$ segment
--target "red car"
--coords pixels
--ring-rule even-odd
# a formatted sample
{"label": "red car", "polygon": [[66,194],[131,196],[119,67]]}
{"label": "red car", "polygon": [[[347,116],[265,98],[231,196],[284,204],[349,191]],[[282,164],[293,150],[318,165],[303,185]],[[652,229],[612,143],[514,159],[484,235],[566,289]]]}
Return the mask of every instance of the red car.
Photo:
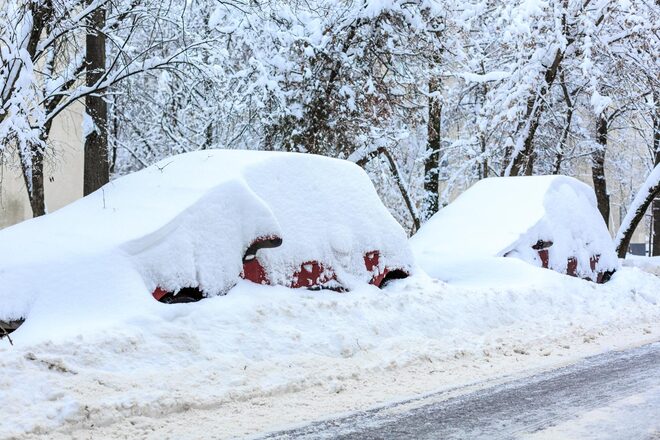
{"label": "red car", "polygon": [[[381,287],[389,280],[407,277],[412,268],[412,258],[405,233],[383,206],[370,181],[362,169],[350,162],[312,155],[257,152],[240,152],[254,159],[243,171],[243,178],[252,191],[268,206],[279,231],[261,235],[243,243],[242,268],[238,277],[260,284],[276,284],[294,288],[348,290],[357,283],[368,283]],[[152,295],[161,302],[187,302],[199,300],[206,295],[203,286],[187,286],[178,290],[158,284]],[[226,163],[238,152],[231,151],[213,152]]]}

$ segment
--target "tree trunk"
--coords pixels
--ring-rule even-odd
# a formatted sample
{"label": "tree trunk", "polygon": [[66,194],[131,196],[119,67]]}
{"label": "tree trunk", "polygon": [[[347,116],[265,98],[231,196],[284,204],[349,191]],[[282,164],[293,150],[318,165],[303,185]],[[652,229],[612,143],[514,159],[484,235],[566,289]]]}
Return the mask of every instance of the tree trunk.
{"label": "tree trunk", "polygon": [[[481,157],[478,173],[479,179],[483,179],[488,178],[489,172],[489,162],[486,153],[486,135],[480,124],[477,136],[479,144]],[[483,110],[488,94],[488,82],[483,82],[477,90],[477,100],[479,107],[477,114],[480,114]],[[484,75],[486,74],[485,64],[481,60],[480,65],[481,70],[480,73]]]}
{"label": "tree trunk", "polygon": [[[28,195],[33,217],[43,216],[46,212],[44,181],[44,157],[46,141],[50,130],[50,122],[41,128],[40,138],[41,144],[29,145],[28,151],[24,151],[19,147],[18,152],[20,157],[22,174]],[[39,43],[39,38],[45,31],[53,12],[53,6],[51,1],[33,2],[29,5],[32,18],[32,26],[27,43],[25,47],[30,59],[33,59]],[[11,117],[11,112],[0,112],[0,122],[7,116]],[[9,93],[13,92],[14,84],[10,84]]]}
{"label": "tree trunk", "polygon": [[531,176],[533,175],[534,163],[536,156],[536,152],[532,151],[528,157],[527,162],[525,166],[525,175],[527,176]]}
{"label": "tree trunk", "polygon": [[608,123],[606,118],[601,114],[598,119],[597,126],[597,136],[598,148],[592,154],[592,178],[597,201],[598,208],[607,226],[609,227],[610,201],[605,174],[605,155],[607,146],[608,132]]}
{"label": "tree trunk", "polygon": [[43,171],[44,167],[43,161],[44,155],[44,151],[42,146],[34,146],[30,148],[31,154],[31,158],[24,157],[19,148],[19,153],[22,165],[21,168],[24,181],[27,190],[33,218],[47,214],[46,213],[44,183],[44,175]]}
{"label": "tree trunk", "polygon": [[32,172],[32,190],[30,196],[30,202],[33,214],[33,217],[41,216],[46,214],[45,197],[43,153],[40,148],[33,153]]}
{"label": "tree trunk", "polygon": [[488,160],[485,155],[486,151],[486,140],[484,135],[480,133],[479,139],[480,149],[482,157],[482,161],[479,172],[479,178],[482,179],[488,178],[489,174],[489,164]]}
{"label": "tree trunk", "polygon": [[440,152],[441,144],[440,130],[441,120],[441,104],[439,98],[434,94],[440,90],[440,81],[435,78],[429,81],[429,93],[427,131],[428,135],[427,140],[427,154],[425,162],[425,171],[424,188],[426,193],[425,212],[425,218],[429,218],[438,211],[439,181]]}
{"label": "tree trunk", "polygon": [[[89,95],[85,98],[86,111],[94,125],[94,129],[85,137],[84,156],[84,175],[83,192],[85,196],[98,189],[109,181],[109,169],[107,123],[107,105],[104,99],[104,89],[99,89],[97,93]],[[98,8],[88,16],[89,26],[86,36],[86,85],[90,87],[94,86],[104,77],[106,65],[106,39],[103,30],[105,23],[105,8]]]}
{"label": "tree trunk", "polygon": [[[508,176],[518,176],[525,169],[526,175],[532,175],[534,159],[534,138],[540,123],[541,116],[545,109],[546,96],[553,84],[561,66],[567,47],[557,48],[552,63],[546,67],[543,82],[537,93],[529,98],[527,102],[525,118],[521,122],[516,129],[517,143],[513,148],[509,148],[505,153],[505,169],[503,175]],[[567,40],[567,46],[573,43],[574,39],[569,33],[569,22],[567,15],[569,0],[562,0],[564,12],[561,17],[562,31]]]}
{"label": "tree trunk", "polygon": [[[214,129],[213,122],[209,121],[205,129],[205,140],[201,149],[212,149],[214,142]],[[205,17],[204,38],[206,39],[210,39],[211,32],[210,27],[211,8],[209,10]],[[205,96],[212,96],[213,82],[209,79],[205,79],[203,82]],[[204,46],[202,50],[202,59],[205,66],[209,66],[210,52],[208,47]]]}
{"label": "tree trunk", "polygon": [[568,136],[570,132],[573,114],[573,104],[572,99],[567,87],[564,72],[562,69],[560,76],[561,81],[560,83],[566,105],[566,114],[564,127],[557,147],[557,156],[556,156],[553,168],[553,174],[557,175],[560,174],[562,164],[567,147]]}
{"label": "tree trunk", "polygon": [[[651,256],[660,256],[660,195],[658,195],[653,202],[652,207],[652,229],[653,233],[652,240]],[[653,115],[653,127],[654,131],[653,136],[653,145],[655,156],[654,166],[660,165],[660,92],[656,91],[653,94],[655,107],[655,111]]]}
{"label": "tree trunk", "polygon": [[660,256],[660,195],[653,200],[652,205],[652,230],[653,234],[652,239],[652,246],[650,254],[652,256]]}

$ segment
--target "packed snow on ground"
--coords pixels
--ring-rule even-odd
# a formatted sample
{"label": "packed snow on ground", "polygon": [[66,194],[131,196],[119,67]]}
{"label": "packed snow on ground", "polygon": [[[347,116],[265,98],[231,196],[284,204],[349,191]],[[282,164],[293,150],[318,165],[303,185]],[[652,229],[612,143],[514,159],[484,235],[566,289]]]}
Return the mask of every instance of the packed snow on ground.
{"label": "packed snow on ground", "polygon": [[449,266],[455,266],[458,261],[469,261],[468,267],[472,267],[473,260],[508,255],[541,267],[541,261],[533,247],[539,240],[554,242],[549,249],[549,268],[566,273],[568,258],[577,258],[577,275],[597,279],[589,264],[590,258],[596,255],[600,256],[595,273],[616,270],[619,265],[611,237],[597,207],[595,196],[591,188],[575,179],[565,176],[523,176],[490,178],[479,181],[452,202],[437,213],[412,237],[411,242],[418,262],[430,275],[441,276]]}
{"label": "packed snow on ground", "polygon": [[633,255],[627,255],[626,258],[621,260],[621,265],[629,267],[636,267],[640,269],[658,276],[660,276],[660,256],[649,257]]}
{"label": "packed snow on ground", "polygon": [[660,406],[660,385],[654,385],[645,391],[613,402],[606,401],[602,402],[602,406],[584,413],[580,413],[576,418],[558,424],[549,428],[526,435],[526,440],[540,440],[573,439],[589,440],[656,439],[660,431],[660,420],[658,413]]}
{"label": "packed snow on ground", "polygon": [[50,215],[22,223],[0,231],[0,320],[27,319],[14,338],[23,341],[77,334],[78,329],[88,329],[135,317],[161,316],[166,307],[154,301],[150,293],[158,286],[173,291],[186,287],[198,287],[210,296],[225,293],[236,283],[242,270],[242,257],[248,246],[258,237],[279,236],[284,242],[279,248],[260,250],[258,256],[273,283],[287,284],[303,262],[317,260],[333,268],[342,285],[349,287],[370,280],[363,258],[365,252],[380,250],[380,265],[412,272],[412,257],[405,233],[382,204],[366,173],[354,163],[307,154],[225,150],[206,150],[172,157],[136,173],[115,180],[94,193]]}
{"label": "packed snow on ground", "polygon": [[[157,427],[172,422],[171,438],[184,438],[196,429],[189,416],[205,411],[211,415],[200,435],[235,436],[237,423],[249,430],[261,425],[255,416],[260,410],[273,430],[284,420],[303,421],[314,402],[297,405],[297,412],[284,415],[287,410],[276,403],[320,386],[328,394],[349,401],[363,401],[363,396],[351,396],[346,383],[368,383],[394,371],[394,382],[408,380],[401,371],[420,365],[432,368],[417,379],[428,386],[431,377],[452,377],[448,366],[460,359],[461,379],[497,362],[530,362],[573,345],[576,338],[586,343],[633,328],[658,339],[660,316],[660,279],[635,268],[621,268],[609,283],[601,285],[537,268],[513,258],[493,258],[490,264],[474,269],[471,283],[446,283],[421,274],[395,282],[383,290],[367,285],[347,293],[315,292],[241,282],[225,296],[214,297],[192,304],[158,305],[140,315],[123,316],[101,330],[85,321],[60,323],[78,330],[80,335],[49,341],[50,329],[45,328],[40,341],[33,335],[16,334],[13,348],[5,339],[0,346],[0,401],[12,403],[4,406],[0,438],[42,433],[49,438],[87,435],[92,428],[105,438],[127,435],[163,438]],[[224,409],[244,401],[263,403],[226,414]],[[387,394],[396,383],[388,381],[373,398]],[[215,421],[224,413],[225,424]]]}

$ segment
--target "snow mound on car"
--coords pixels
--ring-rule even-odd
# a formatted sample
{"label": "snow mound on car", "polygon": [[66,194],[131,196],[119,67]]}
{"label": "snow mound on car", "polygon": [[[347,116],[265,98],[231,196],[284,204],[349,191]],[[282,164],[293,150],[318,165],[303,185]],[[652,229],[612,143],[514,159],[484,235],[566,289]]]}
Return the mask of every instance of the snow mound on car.
{"label": "snow mound on car", "polygon": [[515,256],[536,266],[541,264],[537,253],[531,248],[540,240],[553,242],[549,254],[549,267],[560,272],[566,272],[568,258],[574,258],[578,260],[577,274],[586,277],[594,277],[589,262],[591,256],[600,255],[597,271],[609,271],[617,269],[619,264],[609,232],[597,208],[595,196],[591,188],[578,180],[564,176],[523,176],[490,178],[479,181],[450,204],[434,215],[411,239],[411,246],[421,267],[433,274],[439,262],[450,260],[472,260],[486,257]]}
{"label": "snow mound on car", "polygon": [[[157,285],[170,290],[198,285],[209,296],[224,293],[235,284],[242,270],[242,258],[247,246],[257,237],[280,236],[285,240],[282,247],[259,252],[259,257],[291,265],[307,260],[325,261],[349,277],[366,270],[353,254],[369,250],[376,244],[390,263],[409,270],[412,259],[404,232],[383,206],[365,172],[353,163],[312,155],[290,153],[219,150],[205,150],[171,157],[143,170],[113,181],[94,193],[56,212],[0,231],[0,319],[8,320],[30,316],[17,332],[44,331],[49,324],[51,331],[93,323],[111,322],[162,307],[149,295]],[[285,275],[271,268],[275,282]]]}
{"label": "snow mound on car", "polygon": [[255,194],[267,202],[279,224],[283,241],[281,246],[261,253],[259,257],[269,274],[269,279],[275,283],[287,285],[292,272],[300,269],[301,262],[318,261],[332,268],[344,285],[350,287],[359,280],[368,280],[371,276],[366,269],[364,259],[365,253],[378,250],[380,254],[379,266],[400,269],[408,272],[412,271],[412,255],[405,232],[380,201],[367,174],[352,162],[324,158],[308,165],[299,162],[299,166],[290,166],[291,158],[287,155],[276,155],[271,159],[244,170],[244,177]]}

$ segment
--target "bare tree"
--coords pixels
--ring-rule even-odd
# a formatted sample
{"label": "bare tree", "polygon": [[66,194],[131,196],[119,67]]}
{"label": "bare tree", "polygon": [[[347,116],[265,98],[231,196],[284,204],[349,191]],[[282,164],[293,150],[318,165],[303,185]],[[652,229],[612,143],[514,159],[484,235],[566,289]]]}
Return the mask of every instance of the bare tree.
{"label": "bare tree", "polygon": [[[111,2],[107,0],[49,0],[47,1],[0,2],[0,39],[3,45],[0,57],[0,154],[5,154],[14,148],[20,158],[20,167],[27,189],[33,215],[38,216],[47,213],[44,198],[44,160],[47,154],[53,154],[53,146],[49,141],[53,120],[77,102],[85,100],[93,123],[98,124],[90,131],[91,137],[86,143],[90,148],[85,191],[89,192],[107,180],[107,145],[104,120],[106,112],[103,96],[108,88],[134,75],[153,70],[173,68],[182,61],[182,56],[192,47],[197,47],[201,42],[193,40],[164,53],[162,49],[182,29],[171,30],[178,14],[155,0],[135,0],[131,2]],[[107,64],[104,55],[107,39],[112,56]],[[105,11],[111,4],[113,13],[108,22],[105,22]],[[81,47],[80,40],[85,40],[88,47]]]}

